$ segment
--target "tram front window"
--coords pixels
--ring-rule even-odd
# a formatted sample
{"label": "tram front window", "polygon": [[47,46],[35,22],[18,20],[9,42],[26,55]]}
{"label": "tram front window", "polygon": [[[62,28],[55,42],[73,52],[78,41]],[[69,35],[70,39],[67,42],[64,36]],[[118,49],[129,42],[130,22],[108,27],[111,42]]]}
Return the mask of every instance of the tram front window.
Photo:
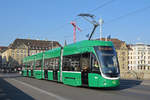
{"label": "tram front window", "polygon": [[96,57],[93,53],[91,57],[92,66],[91,71],[95,73],[100,73],[100,68],[99,70],[100,67],[98,66],[100,66],[97,59],[96,58]]}
{"label": "tram front window", "polygon": [[119,75],[119,67],[117,59],[117,56],[115,51],[113,47],[107,46],[102,46],[100,47],[95,47],[96,52],[98,56],[99,61],[101,65],[101,69],[103,74],[108,77],[118,77]]}

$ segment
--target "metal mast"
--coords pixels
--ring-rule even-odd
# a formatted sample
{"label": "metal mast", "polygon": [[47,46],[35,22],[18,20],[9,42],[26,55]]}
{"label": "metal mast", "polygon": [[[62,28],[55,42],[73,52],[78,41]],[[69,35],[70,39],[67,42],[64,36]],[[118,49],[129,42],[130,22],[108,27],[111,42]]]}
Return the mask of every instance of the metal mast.
{"label": "metal mast", "polygon": [[104,22],[102,18],[99,19],[100,31],[100,40],[102,40],[102,25]]}

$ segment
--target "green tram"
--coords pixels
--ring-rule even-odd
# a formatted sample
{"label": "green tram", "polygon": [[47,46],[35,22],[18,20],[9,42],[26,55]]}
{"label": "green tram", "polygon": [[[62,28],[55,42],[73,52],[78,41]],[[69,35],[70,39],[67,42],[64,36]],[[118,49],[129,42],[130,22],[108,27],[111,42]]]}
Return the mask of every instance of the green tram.
{"label": "green tram", "polygon": [[33,77],[37,79],[41,79],[54,81],[61,82],[64,84],[74,86],[78,86],[99,87],[116,87],[120,85],[120,75],[119,66],[116,53],[112,42],[110,41],[89,40],[88,40],[84,40],[79,42],[62,47],[53,49],[54,50],[49,50],[45,52],[39,53],[35,55],[29,56],[23,59],[23,63],[24,65],[22,69],[22,75],[24,76]]}

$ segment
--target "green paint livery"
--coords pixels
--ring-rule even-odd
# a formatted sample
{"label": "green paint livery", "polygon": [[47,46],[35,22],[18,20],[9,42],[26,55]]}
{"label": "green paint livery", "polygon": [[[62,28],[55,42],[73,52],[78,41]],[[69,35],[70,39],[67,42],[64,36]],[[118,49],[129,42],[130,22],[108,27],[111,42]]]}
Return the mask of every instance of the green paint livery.
{"label": "green paint livery", "polygon": [[82,85],[81,80],[81,72],[62,72],[63,78],[63,83],[66,84],[73,86],[81,86]]}
{"label": "green paint livery", "polygon": [[[55,58],[59,58],[59,71],[57,71],[57,81],[68,85],[75,86],[81,86],[83,85],[82,80],[82,73],[81,71],[77,72],[73,71],[63,71],[61,70],[62,65],[61,64],[63,59],[60,58],[62,58],[61,55],[64,57],[64,56],[68,56],[78,54],[87,53],[93,53],[95,56],[96,54],[94,47],[97,46],[113,46],[113,43],[109,41],[90,40],[89,40],[85,40],[83,41],[68,45],[63,48],[56,48],[52,50],[47,50],[49,51],[39,53],[31,56],[29,56],[23,59],[23,63],[27,63],[31,61],[35,62],[34,63],[33,73],[33,77],[37,79],[47,79],[45,78],[44,67],[44,60],[46,59]],[[86,84],[90,87],[115,87],[119,86],[120,82],[119,83],[119,78],[114,79],[110,79],[102,76],[102,72],[101,74],[89,72],[88,75],[88,84]],[[48,70],[48,76],[47,80],[49,80],[53,81],[54,79],[54,74],[53,70]],[[36,69],[35,64],[36,60],[42,60],[41,70],[34,70]],[[23,76],[27,76],[27,68],[24,68],[24,70],[22,70],[22,74]],[[31,70],[28,71],[28,76],[31,77]],[[63,49],[63,53],[61,52]],[[27,67],[26,65],[25,67]]]}

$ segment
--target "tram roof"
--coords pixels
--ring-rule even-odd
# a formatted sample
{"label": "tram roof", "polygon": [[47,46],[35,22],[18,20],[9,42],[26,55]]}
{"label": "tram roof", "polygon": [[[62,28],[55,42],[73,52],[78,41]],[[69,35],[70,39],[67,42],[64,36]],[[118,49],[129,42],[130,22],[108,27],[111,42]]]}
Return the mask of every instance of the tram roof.
{"label": "tram roof", "polygon": [[33,56],[28,56],[23,59],[23,62],[33,61],[35,59],[35,55],[31,55]]}
{"label": "tram roof", "polygon": [[64,51],[63,55],[65,56],[66,55],[78,54],[81,53],[94,51],[93,46],[113,46],[113,43],[111,41],[107,41],[93,40],[84,40],[82,41],[68,45],[64,47]]}
{"label": "tram roof", "polygon": [[70,44],[64,47],[65,48],[81,48],[85,47],[98,46],[113,46],[113,43],[111,41],[107,41],[93,40],[84,40],[79,42],[71,44]]}
{"label": "tram roof", "polygon": [[45,59],[50,58],[56,57],[60,56],[61,52],[61,47],[57,47],[59,48],[55,48],[51,50],[49,50],[45,52],[44,53],[44,57]]}
{"label": "tram roof", "polygon": [[[95,46],[113,46],[113,43],[111,41],[107,41],[93,40],[85,40],[78,42],[71,44],[70,44],[66,46],[64,46],[64,55],[75,54],[87,51],[91,51],[90,50],[89,48]],[[51,50],[45,51],[44,54],[44,58],[49,58],[56,57],[60,56],[61,51],[61,47],[57,48],[55,48]],[[39,53],[38,53],[34,55],[26,57],[23,59],[23,62],[26,62],[34,60],[36,57],[36,60],[38,60],[42,59],[43,55],[43,52]]]}

